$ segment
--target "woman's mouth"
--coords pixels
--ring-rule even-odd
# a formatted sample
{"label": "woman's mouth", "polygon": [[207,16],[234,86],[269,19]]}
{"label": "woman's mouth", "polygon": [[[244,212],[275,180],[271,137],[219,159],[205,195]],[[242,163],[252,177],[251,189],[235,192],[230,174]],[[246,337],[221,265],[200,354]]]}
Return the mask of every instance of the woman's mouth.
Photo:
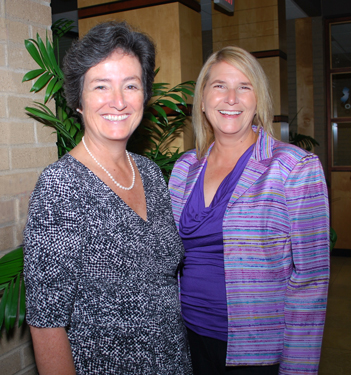
{"label": "woman's mouth", "polygon": [[121,115],[103,115],[102,117],[107,120],[110,121],[114,122],[115,121],[122,121],[128,118],[129,115],[127,114],[123,114]]}
{"label": "woman's mouth", "polygon": [[230,115],[230,116],[234,115],[238,115],[242,113],[242,111],[222,111],[220,110],[219,112],[224,115]]}

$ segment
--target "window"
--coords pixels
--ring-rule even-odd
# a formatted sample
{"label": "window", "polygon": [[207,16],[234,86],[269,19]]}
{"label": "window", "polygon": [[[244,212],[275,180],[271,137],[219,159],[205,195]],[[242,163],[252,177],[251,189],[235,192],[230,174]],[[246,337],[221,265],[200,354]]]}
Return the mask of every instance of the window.
{"label": "window", "polygon": [[328,123],[329,163],[329,171],[336,170],[351,170],[351,18],[327,21],[328,36],[328,49],[327,73],[328,75],[327,84],[328,106],[327,104]]}

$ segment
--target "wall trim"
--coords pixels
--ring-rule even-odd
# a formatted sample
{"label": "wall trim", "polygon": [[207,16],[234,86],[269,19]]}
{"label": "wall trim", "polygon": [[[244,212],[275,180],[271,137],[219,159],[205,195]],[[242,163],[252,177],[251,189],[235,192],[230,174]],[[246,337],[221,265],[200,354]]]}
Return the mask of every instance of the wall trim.
{"label": "wall trim", "polygon": [[286,115],[275,115],[273,121],[273,123],[279,123],[284,122],[288,123],[288,116]]}
{"label": "wall trim", "polygon": [[249,52],[258,59],[260,58],[279,57],[284,58],[282,59],[287,60],[287,54],[284,52],[280,50],[266,50],[268,51],[263,51]]}
{"label": "wall trim", "polygon": [[331,256],[338,256],[347,257],[351,257],[351,249],[343,249],[333,248],[333,250],[331,252]]}
{"label": "wall trim", "polygon": [[192,9],[199,13],[201,10],[201,6],[197,1],[193,0],[130,0],[125,0],[115,3],[110,3],[83,8],[78,9],[78,19],[82,19],[99,16],[126,11],[159,5],[161,5],[178,2]]}

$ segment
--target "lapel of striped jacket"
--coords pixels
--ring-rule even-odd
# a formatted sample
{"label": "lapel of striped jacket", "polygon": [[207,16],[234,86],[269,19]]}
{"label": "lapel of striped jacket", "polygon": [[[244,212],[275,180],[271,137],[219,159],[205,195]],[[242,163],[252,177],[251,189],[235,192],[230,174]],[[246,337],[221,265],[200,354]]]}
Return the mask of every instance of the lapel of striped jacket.
{"label": "lapel of striped jacket", "polygon": [[229,202],[228,206],[230,206],[248,190],[262,175],[266,171],[268,167],[267,159],[271,159],[273,149],[274,139],[266,133],[260,128],[258,138],[255,145],[253,153],[246,166],[232,195]]}

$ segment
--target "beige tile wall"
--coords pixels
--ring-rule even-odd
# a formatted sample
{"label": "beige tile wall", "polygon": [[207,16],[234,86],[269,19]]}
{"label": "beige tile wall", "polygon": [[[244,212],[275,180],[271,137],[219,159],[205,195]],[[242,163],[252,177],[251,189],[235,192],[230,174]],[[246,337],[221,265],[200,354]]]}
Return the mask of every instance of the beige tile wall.
{"label": "beige tile wall", "polygon": [[227,45],[235,45],[246,49],[251,52],[258,51],[280,49],[279,30],[279,17],[278,10],[279,0],[237,0],[235,3],[235,11],[233,16],[225,14],[219,11],[213,6],[212,17],[213,43],[213,50],[215,51]]}
{"label": "beige tile wall", "polygon": [[[44,38],[51,24],[51,13],[50,0],[0,0],[0,257],[15,248],[22,243],[22,231],[26,219],[29,196],[35,185],[39,174],[44,167],[57,159],[57,153],[55,143],[55,135],[51,134],[52,130],[43,128],[41,124],[36,123],[25,114],[24,107],[33,104],[33,99],[41,101],[43,95],[29,93],[31,83],[21,83],[24,73],[36,66],[24,47],[24,39],[33,38],[37,32]],[[0,374],[10,375],[15,374],[36,374],[33,354],[28,327],[23,329],[16,329],[10,337],[1,331],[0,344]]]}

